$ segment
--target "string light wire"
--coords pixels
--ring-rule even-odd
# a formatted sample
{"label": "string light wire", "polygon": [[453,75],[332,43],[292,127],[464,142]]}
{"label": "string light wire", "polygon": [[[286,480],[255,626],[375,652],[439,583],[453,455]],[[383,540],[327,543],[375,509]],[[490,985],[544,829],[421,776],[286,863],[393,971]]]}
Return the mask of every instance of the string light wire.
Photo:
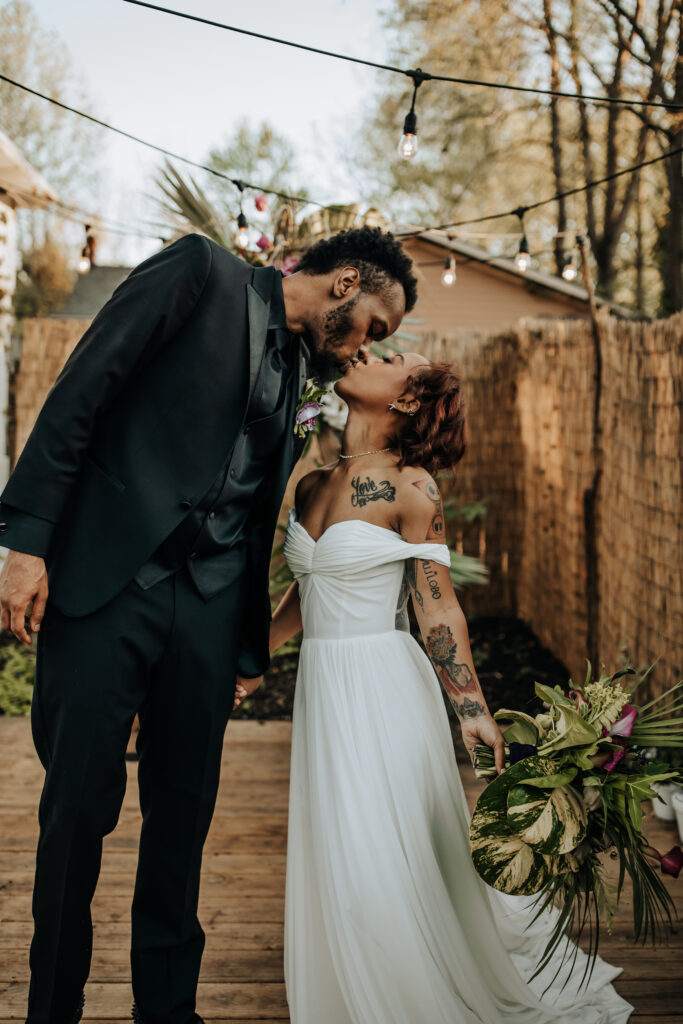
{"label": "string light wire", "polygon": [[166,156],[207,172],[220,179],[227,181],[241,190],[245,188],[274,195],[286,201],[313,205],[322,208],[336,209],[344,207],[319,202],[304,196],[291,195],[234,178],[216,169],[181,155],[126,131],[85,112],[71,106],[0,73],[0,80],[48,102],[59,108],[88,120],[97,125]]}
{"label": "string light wire", "polygon": [[429,231],[445,231],[462,226],[481,223],[510,216],[520,217],[528,212],[563,198],[585,192],[600,185],[625,175],[633,173],[644,167],[649,166],[683,152],[683,145],[660,155],[589,182],[527,205],[518,207],[497,213],[428,227],[421,227],[404,232],[397,233],[397,237],[409,237]]}
{"label": "string light wire", "polygon": [[[84,118],[100,126],[156,151],[207,172],[232,184],[242,193],[245,188],[277,196],[287,201],[311,205],[324,209],[345,209],[345,204],[332,205],[320,202],[307,197],[292,195],[242,181],[148,141],[55,99],[0,73],[0,80],[29,93],[73,114]],[[424,226],[405,232],[396,233],[396,237],[409,237],[429,231],[441,231],[522,214],[563,198],[582,193],[610,181],[634,172],[683,152],[683,146],[600,178],[527,205],[508,210],[433,226]],[[132,3],[140,0],[123,0]]]}
{"label": "string light wire", "polygon": [[[227,31],[302,50],[331,58],[391,72],[414,78],[415,71],[305,44],[242,28],[185,12],[175,10],[141,0],[123,0],[125,3]],[[552,97],[588,101],[598,103],[662,108],[672,110],[683,109],[683,105],[654,100],[605,97],[594,95],[580,95],[564,91],[547,89],[452,76],[421,72],[423,80],[429,80],[530,93]]]}

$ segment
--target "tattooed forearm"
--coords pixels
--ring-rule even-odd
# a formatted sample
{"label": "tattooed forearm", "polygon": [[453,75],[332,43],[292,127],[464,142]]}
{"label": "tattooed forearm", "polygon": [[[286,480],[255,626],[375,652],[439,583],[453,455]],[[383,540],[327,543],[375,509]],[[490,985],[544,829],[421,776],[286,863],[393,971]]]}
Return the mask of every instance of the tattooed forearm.
{"label": "tattooed forearm", "polygon": [[430,560],[421,560],[423,571],[433,599],[437,600],[441,598],[441,592],[439,587],[437,574]]}
{"label": "tattooed forearm", "polygon": [[437,486],[431,479],[427,478],[414,482],[413,485],[417,488],[431,501],[434,507],[433,515],[426,536],[426,540],[445,540],[445,528],[443,512],[440,494]]}
{"label": "tattooed forearm", "polygon": [[450,628],[443,623],[431,629],[425,641],[427,651],[436,669],[438,675],[457,713],[462,717],[473,718],[485,713],[485,706],[476,698],[481,696],[480,689],[473,673],[466,663],[457,661],[457,643]]}
{"label": "tattooed forearm", "polygon": [[351,503],[353,507],[364,507],[368,502],[383,499],[389,502],[395,501],[396,488],[387,480],[383,480],[378,483],[372,480],[370,476],[366,476],[365,481],[361,481],[361,477],[353,477],[351,481],[353,492],[351,496]]}
{"label": "tattooed forearm", "polygon": [[474,718],[485,713],[485,709],[479,701],[471,700],[466,696],[458,708],[457,709],[461,717],[466,718]]}

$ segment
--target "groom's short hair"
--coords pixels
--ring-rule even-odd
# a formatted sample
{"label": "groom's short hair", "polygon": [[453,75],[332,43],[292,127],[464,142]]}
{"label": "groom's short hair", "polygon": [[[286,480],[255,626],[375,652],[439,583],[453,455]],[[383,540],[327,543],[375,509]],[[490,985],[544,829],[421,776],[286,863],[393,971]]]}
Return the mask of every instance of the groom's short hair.
{"label": "groom's short hair", "polygon": [[411,311],[417,300],[417,280],[412,271],[412,262],[395,236],[377,227],[364,226],[356,229],[343,230],[329,238],[320,240],[305,251],[299,261],[296,270],[315,275],[325,274],[345,265],[357,267],[360,275],[361,290],[374,294],[381,294],[386,291],[389,278],[403,286],[406,303],[405,312]]}

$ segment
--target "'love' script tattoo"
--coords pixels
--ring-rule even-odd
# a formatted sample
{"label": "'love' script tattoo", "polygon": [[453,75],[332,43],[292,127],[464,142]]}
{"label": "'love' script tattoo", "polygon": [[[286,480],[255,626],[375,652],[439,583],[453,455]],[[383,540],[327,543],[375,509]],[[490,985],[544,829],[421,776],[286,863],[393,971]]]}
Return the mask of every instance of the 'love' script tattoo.
{"label": "'love' script tattoo", "polygon": [[390,484],[389,480],[380,481],[378,484],[367,475],[364,482],[360,477],[352,477],[351,484],[354,492],[351,497],[351,503],[353,507],[364,507],[367,503],[381,499],[391,502],[395,501],[396,488]]}

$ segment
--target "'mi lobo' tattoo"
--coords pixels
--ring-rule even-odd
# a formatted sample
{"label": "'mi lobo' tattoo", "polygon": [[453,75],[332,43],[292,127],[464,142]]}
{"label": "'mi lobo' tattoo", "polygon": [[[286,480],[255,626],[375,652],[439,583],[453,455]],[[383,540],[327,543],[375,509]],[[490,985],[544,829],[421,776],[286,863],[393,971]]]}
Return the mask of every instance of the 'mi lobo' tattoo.
{"label": "'mi lobo' tattoo", "polygon": [[373,480],[367,475],[364,482],[360,477],[353,477],[351,481],[353,492],[351,498],[351,503],[353,507],[363,507],[371,501],[375,501],[382,499],[392,503],[395,499],[396,489],[388,480],[383,480],[378,483]]}
{"label": "'mi lobo' tattoo", "polygon": [[471,698],[478,696],[478,688],[475,678],[468,665],[457,661],[457,644],[450,628],[445,624],[439,624],[430,630],[425,642],[428,653],[436,669],[438,675],[456,711],[461,717],[472,718],[485,713],[483,705],[476,699]]}
{"label": "'mi lobo' tattoo", "polygon": [[413,483],[432,503],[434,507],[432,519],[426,535],[426,540],[439,540],[444,541],[445,537],[445,526],[442,505],[439,490],[435,483],[430,479],[422,479]]}
{"label": "'mi lobo' tattoo", "polygon": [[424,599],[418,584],[418,563],[420,565],[432,599],[439,600],[442,595],[438,583],[437,573],[431,561],[422,559],[407,559],[405,565],[405,576],[412,591],[416,606],[422,609],[424,608]]}
{"label": "'mi lobo' tattoo", "polygon": [[438,582],[437,574],[430,560],[421,560],[421,562],[424,573],[432,598],[437,600],[442,597]]}

